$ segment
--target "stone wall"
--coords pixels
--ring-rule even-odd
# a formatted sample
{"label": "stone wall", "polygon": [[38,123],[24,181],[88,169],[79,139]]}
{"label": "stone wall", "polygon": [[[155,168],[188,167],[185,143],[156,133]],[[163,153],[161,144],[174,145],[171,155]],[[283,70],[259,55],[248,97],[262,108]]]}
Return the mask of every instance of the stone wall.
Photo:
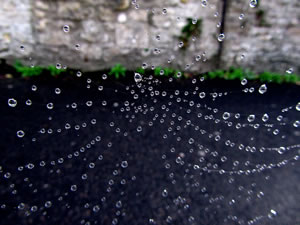
{"label": "stone wall", "polygon": [[[167,66],[203,72],[216,68],[218,58],[222,60],[222,67],[227,67],[231,65],[241,65],[259,70],[266,68],[282,72],[283,68],[293,67],[295,72],[299,71],[300,46],[299,14],[300,7],[298,1],[278,0],[260,1],[259,7],[249,8],[249,1],[227,0],[229,4],[227,11],[225,36],[222,47],[222,56],[218,57],[220,46],[218,40],[222,11],[223,1],[213,0],[139,0],[135,1],[127,0],[82,0],[78,1],[64,0],[6,0],[0,6],[0,58],[4,58],[13,63],[15,59],[21,59],[27,63],[37,65],[61,64],[86,71],[98,70],[108,68],[119,62],[130,68],[135,68],[145,62],[150,66]],[[202,18],[201,36],[189,41],[188,49],[182,50],[179,46],[179,36],[187,18]],[[256,11],[260,8],[264,10],[267,24],[260,24]],[[65,33],[63,26],[69,25],[69,31]],[[238,19],[241,13],[245,14],[243,20]],[[200,54],[201,60],[197,58]]]}
{"label": "stone wall", "polygon": [[299,74],[300,68],[300,2],[287,0],[260,0],[258,6],[254,8],[249,7],[249,1],[232,0],[228,8],[228,15],[226,23],[226,42],[222,56],[222,59],[225,66],[234,65],[241,65],[251,68],[260,72],[266,70],[283,73],[290,68],[293,68],[294,72]]}

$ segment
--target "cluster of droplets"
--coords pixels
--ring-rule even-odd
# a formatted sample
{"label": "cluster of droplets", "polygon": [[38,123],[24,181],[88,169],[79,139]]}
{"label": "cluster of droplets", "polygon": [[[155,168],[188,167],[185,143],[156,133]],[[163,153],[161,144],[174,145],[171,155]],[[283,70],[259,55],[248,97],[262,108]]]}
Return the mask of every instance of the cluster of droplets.
{"label": "cluster of droplets", "polygon": [[[290,165],[298,161],[300,144],[277,146],[268,145],[260,146],[255,143],[258,133],[265,135],[271,134],[274,139],[281,134],[281,128],[285,134],[285,129],[291,125],[296,129],[300,127],[299,119],[291,122],[285,114],[293,110],[300,111],[300,102],[277,112],[234,112],[222,109],[223,105],[215,106],[214,102],[225,100],[238,93],[229,91],[208,91],[202,85],[206,83],[204,77],[190,79],[189,90],[182,87],[171,90],[163,90],[164,84],[151,73],[150,75],[134,72],[131,76],[132,84],[115,88],[108,87],[110,93],[120,93],[126,97],[126,101],[120,100],[111,104],[109,97],[101,99],[106,89],[105,83],[110,77],[106,74],[100,74],[100,84],[87,78],[86,90],[94,89],[93,83],[97,83],[96,87],[99,94],[99,99],[88,99],[83,102],[75,101],[61,105],[51,101],[39,105],[49,113],[53,113],[62,108],[68,111],[76,112],[84,107],[85,113],[101,108],[97,118],[86,117],[82,122],[66,122],[57,127],[50,125],[56,121],[50,115],[48,118],[48,124],[38,130],[39,136],[30,134],[25,127],[16,130],[16,136],[22,140],[31,138],[32,142],[37,142],[58,133],[61,137],[75,134],[78,138],[85,128],[105,130],[113,137],[105,141],[98,135],[79,148],[71,144],[72,153],[50,160],[42,160],[36,163],[28,162],[17,166],[18,173],[3,170],[1,164],[0,171],[14,196],[19,192],[13,180],[17,177],[22,177],[22,171],[31,172],[42,170],[49,174],[56,173],[56,177],[62,177],[64,169],[69,169],[77,166],[75,162],[80,161],[79,167],[86,167],[77,180],[73,178],[64,194],[47,199],[41,204],[20,202],[14,208],[28,216],[35,213],[45,214],[48,209],[62,206],[64,199],[69,196],[86,198],[87,192],[94,192],[92,187],[87,188],[89,179],[103,179],[104,192],[96,193],[101,195],[97,202],[87,202],[81,206],[81,210],[91,210],[86,214],[105,215],[104,208],[108,201],[118,191],[117,184],[125,187],[138,179],[142,180],[146,177],[125,173],[139,164],[139,159],[131,163],[132,155],[126,145],[117,146],[118,152],[112,152],[116,143],[110,139],[121,136],[129,143],[145,138],[147,132],[159,134],[159,152],[152,152],[161,156],[159,161],[153,163],[153,167],[162,168],[160,173],[165,174],[166,181],[153,192],[159,192],[158,208],[166,215],[162,223],[172,224],[176,219],[176,214],[180,215],[190,224],[196,224],[200,219],[198,214],[191,210],[193,205],[197,204],[188,195],[195,192],[204,203],[203,214],[220,210],[222,203],[232,214],[223,219],[223,223],[233,221],[242,224],[254,224],[266,219],[274,219],[278,213],[271,205],[268,211],[252,218],[241,218],[230,211],[240,202],[252,203],[263,199],[265,194],[261,187],[254,181],[246,187],[236,184],[241,180],[257,174],[264,177],[263,181],[270,182],[270,176],[264,174],[265,171]],[[118,224],[121,217],[126,215],[126,210],[131,211],[123,199],[128,189],[120,190],[117,201],[113,201],[114,215],[110,224]],[[224,189],[228,186],[239,194],[227,196],[223,192],[218,192],[206,182],[207,177],[225,180]],[[242,79],[240,94],[257,92],[262,95],[267,93],[268,89],[266,83],[257,87],[246,79]],[[195,62],[206,62],[205,52],[194,56],[194,61],[186,65],[187,71]],[[112,171],[110,175],[101,177],[95,172],[108,165]],[[101,110],[112,112],[111,122],[105,123],[102,119]],[[16,109],[20,106],[15,98],[8,98],[7,103],[10,108]],[[146,220],[150,224],[160,224],[159,214],[155,214]],[[123,157],[116,162],[106,161],[106,156],[112,153]],[[264,156],[268,154],[274,154],[271,161],[256,160],[253,156]],[[58,98],[66,91],[58,87],[51,90]],[[141,68],[153,70],[157,67],[144,62]],[[50,186],[46,184],[42,187],[34,189],[33,193],[42,192]],[[242,140],[237,138],[239,133],[246,132],[250,135]],[[25,174],[24,181],[30,187],[35,186]],[[255,0],[251,0],[248,5],[254,9],[259,3]],[[221,33],[216,37],[219,42],[225,41],[225,34]],[[166,15],[170,13],[167,8],[162,8],[159,14]],[[161,48],[154,47],[153,54],[161,54]],[[174,191],[174,187],[186,189],[187,193]],[[63,25],[63,32],[70,33],[69,25]],[[177,71],[175,78],[181,78],[186,73]],[[97,152],[97,158],[89,159],[90,152]],[[25,105],[39,104],[27,98]],[[38,85],[31,85],[31,91],[38,92]],[[156,34],[155,39],[158,43],[162,39],[161,34]],[[90,224],[87,218],[80,220],[80,224]],[[181,48],[185,47],[183,41],[179,41],[176,47]],[[202,7],[208,7],[208,1],[201,0]],[[77,70],[76,77],[82,78],[83,73]],[[0,202],[2,210],[7,207],[6,202]],[[165,72],[162,68],[158,74],[164,78]],[[56,63],[56,69],[64,68],[61,64]],[[139,9],[137,1],[133,0],[132,4]],[[137,200],[141,194],[137,191],[134,196]],[[192,18],[192,24],[197,24],[197,18]],[[245,15],[240,13],[239,20],[243,20]],[[294,70],[290,68],[285,72],[291,74]],[[76,44],[75,49],[80,51],[80,44]],[[240,154],[246,154],[246,158],[237,157]],[[71,205],[65,204],[66,209],[72,209]],[[169,78],[169,84],[176,79]],[[168,64],[175,59],[170,57]],[[53,186],[54,191],[61,192]],[[286,138],[284,133],[280,138]],[[218,12],[213,16],[218,17]],[[217,26],[221,26],[220,21]]]}

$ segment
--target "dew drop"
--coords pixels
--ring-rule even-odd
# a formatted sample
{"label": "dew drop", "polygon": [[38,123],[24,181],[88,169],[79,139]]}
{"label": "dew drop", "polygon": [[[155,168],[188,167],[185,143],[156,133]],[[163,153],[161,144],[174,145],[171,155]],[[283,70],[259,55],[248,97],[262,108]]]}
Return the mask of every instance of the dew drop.
{"label": "dew drop", "polygon": [[140,82],[142,81],[142,77],[139,73],[135,73],[134,78],[135,82],[139,83]]}
{"label": "dew drop", "polygon": [[221,42],[225,39],[225,35],[226,34],[223,33],[219,34],[218,39],[219,42]]}
{"label": "dew drop", "polygon": [[255,119],[255,115],[252,114],[248,116],[248,119],[247,117],[248,122],[253,122]]}
{"label": "dew drop", "polygon": [[202,7],[206,7],[207,5],[207,0],[202,0]]}
{"label": "dew drop", "polygon": [[164,189],[162,192],[162,196],[165,197],[169,196],[168,195],[168,193],[167,189]]}
{"label": "dew drop", "polygon": [[277,216],[277,212],[273,209],[271,209],[269,215],[268,213],[268,218],[271,219],[272,219]]}
{"label": "dew drop", "polygon": [[295,108],[296,108],[297,111],[300,111],[300,102],[298,102]]}
{"label": "dew drop", "polygon": [[72,189],[70,190],[74,192],[77,191],[77,185],[72,185],[70,189]]}
{"label": "dew drop", "polygon": [[77,71],[76,75],[77,77],[81,77],[82,75],[83,74],[79,71]]}
{"label": "dew drop", "polygon": [[48,109],[53,109],[54,105],[53,103],[48,103],[47,106]]}
{"label": "dew drop", "polygon": [[199,95],[199,96],[202,100],[206,95],[205,92],[200,92]]}
{"label": "dew drop", "polygon": [[45,203],[45,207],[48,208],[50,208],[52,206],[52,202],[50,201],[46,201]]}
{"label": "dew drop", "polygon": [[267,92],[267,88],[266,84],[262,84],[259,88],[259,93],[262,94],[266,93]]}
{"label": "dew drop", "polygon": [[56,65],[56,69],[61,69],[62,67],[60,63],[57,63]]}
{"label": "dew drop", "polygon": [[9,98],[11,99],[8,99],[8,105],[11,107],[16,107],[17,105],[17,100],[13,98]]}
{"label": "dew drop", "polygon": [[250,0],[249,6],[252,8],[255,8],[257,5],[257,0]]}
{"label": "dew drop", "polygon": [[63,27],[63,31],[66,33],[70,31],[70,29],[68,25],[64,25]]}
{"label": "dew drop", "polygon": [[293,73],[293,68],[288,68],[290,69],[286,70],[286,73],[291,74]]}
{"label": "dew drop", "polygon": [[296,120],[293,124],[293,126],[297,128],[300,127],[300,121],[298,120]]}
{"label": "dew drop", "polygon": [[122,161],[121,164],[122,169],[123,168],[127,168],[128,166],[128,162],[126,161]]}
{"label": "dew drop", "polygon": [[224,120],[226,120],[230,118],[230,113],[226,112],[224,112],[223,117]]}
{"label": "dew drop", "polygon": [[32,105],[32,101],[29,99],[27,100],[26,100],[25,104],[29,106]]}
{"label": "dew drop", "polygon": [[262,121],[265,122],[269,119],[269,118],[268,114],[265,113],[262,118]]}
{"label": "dew drop", "polygon": [[19,130],[18,132],[17,130],[17,137],[21,138],[24,137],[25,133],[23,130]]}
{"label": "dew drop", "polygon": [[37,91],[37,86],[36,85],[32,85],[31,90],[33,91]]}
{"label": "dew drop", "polygon": [[247,78],[246,80],[245,78],[241,80],[241,84],[244,85],[246,85],[248,81],[247,82]]}
{"label": "dew drop", "polygon": [[76,50],[80,50],[80,44],[76,44],[75,47]]}
{"label": "dew drop", "polygon": [[61,93],[61,89],[59,88],[55,88],[55,94],[60,94]]}
{"label": "dew drop", "polygon": [[122,208],[122,202],[121,201],[117,201],[116,204],[117,209],[118,208]]}

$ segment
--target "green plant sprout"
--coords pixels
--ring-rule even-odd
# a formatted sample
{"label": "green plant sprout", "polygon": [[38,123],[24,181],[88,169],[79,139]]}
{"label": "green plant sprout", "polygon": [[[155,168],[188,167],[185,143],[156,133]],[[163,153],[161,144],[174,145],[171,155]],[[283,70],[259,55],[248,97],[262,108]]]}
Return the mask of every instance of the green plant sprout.
{"label": "green plant sprout", "polygon": [[119,63],[117,64],[113,67],[111,69],[109,73],[110,76],[114,75],[116,79],[120,79],[119,78],[121,74],[124,78],[126,73],[126,68],[120,64]]}

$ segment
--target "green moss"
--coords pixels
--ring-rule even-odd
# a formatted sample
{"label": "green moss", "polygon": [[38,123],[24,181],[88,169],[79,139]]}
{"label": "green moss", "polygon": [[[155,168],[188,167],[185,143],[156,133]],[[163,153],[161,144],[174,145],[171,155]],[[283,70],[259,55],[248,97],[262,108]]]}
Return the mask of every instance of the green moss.
{"label": "green moss", "polygon": [[46,70],[48,70],[52,76],[56,76],[62,73],[63,72],[65,71],[62,69],[57,69],[55,66],[51,65],[47,67]]}
{"label": "green moss", "polygon": [[244,79],[251,80],[258,80],[264,83],[267,82],[271,82],[280,84],[284,82],[287,83],[295,83],[300,81],[300,76],[293,74],[288,74],[284,75],[276,73],[268,72],[264,72],[260,74],[256,74],[248,70],[244,70],[240,68],[231,68],[228,70],[218,70],[209,72],[206,74],[204,74],[204,77],[209,79],[213,79],[217,78],[229,80],[240,80]]}
{"label": "green moss", "polygon": [[[219,70],[211,71],[205,74],[199,75],[209,79],[213,79],[238,80],[246,79],[249,80],[258,80],[263,83],[270,82],[281,84],[282,83],[296,83],[300,82],[300,76],[295,74],[287,74],[283,75],[281,74],[269,72],[265,72],[258,74],[254,73],[248,69],[236,68],[232,67],[227,70]],[[17,60],[13,67],[14,67],[17,72],[21,74],[22,77],[29,77],[38,76],[44,73],[48,73],[52,75],[52,76],[56,76],[66,71],[65,69],[57,69],[53,64],[47,67],[35,66],[34,67],[21,65],[23,64]],[[173,77],[177,79],[188,78],[180,70],[176,70],[172,68],[164,68],[159,66],[154,69],[154,75],[156,76]],[[121,76],[126,77],[126,68],[120,64],[116,64],[110,71],[108,75],[113,76],[118,80]],[[145,76],[146,72],[144,68],[138,67],[135,71]],[[181,73],[181,76],[178,76],[178,73]]]}
{"label": "green moss", "polygon": [[109,73],[110,76],[115,76],[116,79],[119,79],[120,75],[124,77],[125,77],[126,72],[126,68],[120,64],[116,64],[113,68],[112,67]]}
{"label": "green moss", "polygon": [[64,69],[57,69],[55,66],[51,65],[47,67],[35,66],[24,66],[20,61],[16,61],[13,67],[14,67],[17,72],[21,74],[22,77],[29,77],[38,76],[46,72],[50,73],[52,76],[56,76],[65,71]]}
{"label": "green moss", "polygon": [[142,75],[146,74],[145,73],[145,69],[144,69],[140,67],[136,69],[136,72]]}
{"label": "green moss", "polygon": [[179,72],[181,71],[173,69],[172,68],[168,68],[156,67],[154,70],[154,75],[157,76],[174,76],[172,77],[178,78],[177,75],[178,71]]}

